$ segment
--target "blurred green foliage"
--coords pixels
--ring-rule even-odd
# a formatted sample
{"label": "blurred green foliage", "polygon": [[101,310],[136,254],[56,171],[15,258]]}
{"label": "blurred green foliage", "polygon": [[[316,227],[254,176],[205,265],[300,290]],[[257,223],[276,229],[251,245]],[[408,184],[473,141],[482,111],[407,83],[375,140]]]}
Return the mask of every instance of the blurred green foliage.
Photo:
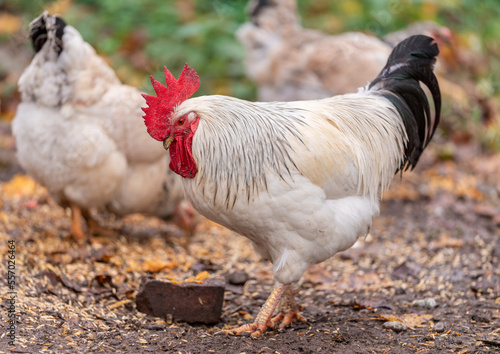
{"label": "blurred green foliage", "polygon": [[[245,11],[247,0],[169,0],[165,1],[107,0],[0,0],[0,9],[21,16],[26,29],[30,20],[47,8],[62,11],[66,21],[78,29],[82,35],[100,54],[105,56],[123,81],[137,86],[151,93],[148,74],[161,78],[164,64],[177,76],[186,61],[198,71],[203,85],[197,94],[220,93],[248,99],[255,99],[255,86],[245,77],[243,65],[244,53],[234,35],[236,30],[247,18]],[[493,95],[500,95],[500,0],[444,0],[439,2],[431,0],[298,0],[304,26],[332,33],[353,30],[369,32],[380,36],[419,20],[433,20],[445,25],[456,32],[465,34],[476,50],[496,58],[490,61],[491,69],[478,78]]]}
{"label": "blurred green foliage", "polygon": [[[146,65],[142,69],[158,78],[162,76],[163,66],[167,65],[174,75],[178,74],[186,62],[198,71],[202,79],[202,86],[198,94],[205,94],[216,91],[237,96],[251,97],[254,89],[245,78],[242,65],[243,55],[241,48],[234,38],[234,32],[245,19],[244,7],[246,1],[168,1],[160,2],[151,0],[139,1],[127,0],[123,1],[107,0],[81,0],[76,2],[65,17],[79,29],[83,36],[101,52],[120,64],[127,60],[127,55],[134,55],[138,50],[147,57]],[[150,91],[147,75],[142,75],[146,78],[142,88]],[[136,48],[128,48],[127,41],[131,42]],[[242,81],[246,82],[246,86],[235,84]],[[78,22],[86,25],[77,26]]]}
{"label": "blurred green foliage", "polygon": [[[256,97],[256,87],[245,75],[243,64],[245,53],[235,37],[236,29],[248,19],[245,9],[248,0],[172,0],[162,1],[140,0],[0,0],[0,11],[16,15],[22,19],[24,32],[30,21],[45,9],[62,14],[65,20],[80,31],[84,39],[96,48],[97,52],[105,57],[123,82],[133,85],[151,94],[150,73],[163,82],[163,65],[167,66],[177,77],[186,62],[197,71],[201,79],[201,87],[195,95],[212,94],[224,94],[252,100]],[[432,20],[450,28],[464,46],[475,56],[488,58],[479,65],[487,66],[477,71],[472,79],[487,96],[495,96],[500,103],[500,0],[440,0],[298,0],[299,10],[305,27],[318,29],[327,33],[337,33],[350,30],[367,32],[380,36],[405,27],[412,22],[423,20]],[[481,110],[474,110],[453,118],[452,128],[469,129],[471,124],[481,125]],[[497,144],[500,151],[500,133],[494,131],[485,145],[491,146]]]}

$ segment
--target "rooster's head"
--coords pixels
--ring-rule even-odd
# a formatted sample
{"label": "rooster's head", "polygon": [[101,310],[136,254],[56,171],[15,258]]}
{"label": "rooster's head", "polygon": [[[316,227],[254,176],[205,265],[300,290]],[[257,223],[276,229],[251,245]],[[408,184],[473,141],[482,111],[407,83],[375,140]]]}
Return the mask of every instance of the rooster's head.
{"label": "rooster's head", "polygon": [[191,150],[192,139],[198,125],[199,119],[194,113],[178,116],[174,114],[175,109],[183,102],[189,98],[199,88],[200,82],[197,73],[186,64],[177,80],[165,66],[164,71],[167,86],[164,86],[151,76],[151,81],[157,97],[145,94],[143,96],[149,106],[141,108],[145,112],[144,118],[148,133],[155,139],[163,142],[165,149],[170,149],[170,153],[171,159],[170,168],[175,172],[186,178],[193,178],[197,172],[197,168],[192,157]]}

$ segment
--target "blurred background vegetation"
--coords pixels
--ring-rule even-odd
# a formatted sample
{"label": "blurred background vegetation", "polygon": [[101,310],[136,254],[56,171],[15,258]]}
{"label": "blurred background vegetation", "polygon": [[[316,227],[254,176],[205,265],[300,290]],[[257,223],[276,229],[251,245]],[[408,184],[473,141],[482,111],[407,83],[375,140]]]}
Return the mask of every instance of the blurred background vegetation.
{"label": "blurred background vegetation", "polygon": [[[202,85],[197,94],[225,94],[251,100],[255,99],[255,86],[245,75],[243,66],[244,52],[234,35],[239,26],[248,19],[245,10],[247,0],[171,0],[164,1],[108,0],[0,0],[0,115],[5,119],[12,119],[19,99],[16,86],[19,76],[32,58],[31,44],[27,40],[28,23],[44,10],[61,14],[67,23],[75,27],[82,35],[110,64],[123,82],[150,93],[149,74],[160,77],[164,65],[177,74],[186,61],[199,73]],[[500,151],[498,108],[500,97],[500,0],[473,1],[469,0],[418,1],[402,0],[298,0],[304,26],[333,34],[349,30],[361,31],[380,36],[402,28],[415,21],[432,20],[450,28],[454,35],[454,45],[462,49],[471,67],[464,68],[463,61],[453,69],[454,80],[461,88],[470,85],[478,101],[488,97],[488,104],[494,101],[493,116],[486,123],[481,104],[464,111],[445,106],[446,121],[445,131],[459,130],[473,136],[486,148]],[[458,52],[442,53],[452,58]],[[465,139],[461,134],[454,139]]]}

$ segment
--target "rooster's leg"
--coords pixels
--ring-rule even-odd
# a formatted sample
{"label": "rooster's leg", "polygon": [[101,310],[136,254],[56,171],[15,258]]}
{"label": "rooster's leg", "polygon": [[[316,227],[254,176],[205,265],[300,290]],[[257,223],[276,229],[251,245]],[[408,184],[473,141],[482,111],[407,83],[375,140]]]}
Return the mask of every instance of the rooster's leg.
{"label": "rooster's leg", "polygon": [[294,293],[290,285],[285,291],[281,300],[280,311],[277,316],[273,317],[270,322],[269,326],[274,328],[279,322],[278,330],[282,330],[296,320],[306,324],[306,319],[299,314],[299,307],[294,299]]}
{"label": "rooster's leg", "polygon": [[71,238],[79,244],[83,244],[87,239],[87,237],[82,228],[82,210],[76,205],[72,203],[71,202],[72,221],[70,233]]}
{"label": "rooster's leg", "polygon": [[253,324],[247,324],[237,328],[224,332],[227,334],[236,335],[240,335],[244,333],[250,333],[252,338],[257,338],[261,336],[263,332],[267,329],[270,324],[271,318],[276,307],[280,300],[282,296],[287,290],[291,285],[275,284],[271,293],[269,297],[264,304],[261,309],[255,320]]}
{"label": "rooster's leg", "polygon": [[82,214],[86,222],[88,230],[88,233],[91,235],[113,237],[118,236],[119,232],[116,230],[104,227],[99,224],[98,221],[93,218],[88,210],[82,210]]}

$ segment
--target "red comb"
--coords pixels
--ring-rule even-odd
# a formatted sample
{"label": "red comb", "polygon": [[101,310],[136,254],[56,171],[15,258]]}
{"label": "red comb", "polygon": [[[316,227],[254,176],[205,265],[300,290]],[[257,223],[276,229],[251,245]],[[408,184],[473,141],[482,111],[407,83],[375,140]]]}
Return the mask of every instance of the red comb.
{"label": "red comb", "polygon": [[166,129],[168,120],[174,109],[193,94],[199,88],[200,84],[199,78],[195,70],[191,69],[186,63],[177,81],[165,65],[164,69],[164,73],[166,81],[166,87],[150,76],[151,82],[156,93],[157,97],[145,94],[142,95],[145,99],[148,106],[142,108],[145,114],[143,117],[149,134],[156,140],[163,141],[167,135]]}

